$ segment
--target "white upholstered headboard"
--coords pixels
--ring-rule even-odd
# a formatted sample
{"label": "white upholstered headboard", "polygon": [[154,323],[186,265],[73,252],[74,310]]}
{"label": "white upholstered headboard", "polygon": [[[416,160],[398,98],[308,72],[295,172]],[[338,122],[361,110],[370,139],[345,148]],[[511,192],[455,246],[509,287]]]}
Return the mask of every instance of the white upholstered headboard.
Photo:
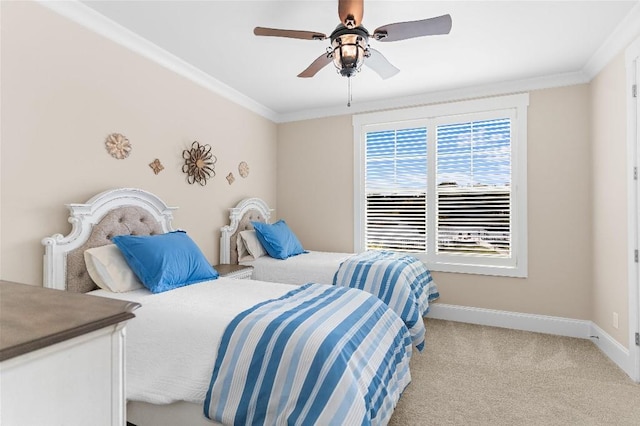
{"label": "white upholstered headboard", "polygon": [[238,233],[244,230],[253,229],[251,222],[255,221],[269,223],[272,211],[264,201],[258,198],[246,198],[241,201],[234,207],[229,209],[229,213],[230,224],[221,228],[220,247],[220,264],[238,264],[236,245],[236,238]]}
{"label": "white upholstered headboard", "polygon": [[112,237],[119,235],[153,235],[173,231],[171,224],[175,207],[169,207],[159,198],[150,192],[133,188],[120,188],[99,193],[83,204],[67,204],[70,214],[68,220],[72,225],[72,231],[66,236],[58,234],[43,239],[41,243],[45,246],[43,283],[45,287],[84,293],[98,288],[88,275],[84,259],[84,251],[91,248],[109,244]]}

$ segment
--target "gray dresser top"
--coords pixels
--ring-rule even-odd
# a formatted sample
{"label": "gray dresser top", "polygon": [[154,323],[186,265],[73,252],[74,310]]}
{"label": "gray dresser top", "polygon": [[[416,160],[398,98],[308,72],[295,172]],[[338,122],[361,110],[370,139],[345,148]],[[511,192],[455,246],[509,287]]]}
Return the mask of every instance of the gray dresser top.
{"label": "gray dresser top", "polygon": [[100,297],[4,281],[0,281],[0,361],[15,357],[136,317],[132,312],[141,305],[137,303]]}

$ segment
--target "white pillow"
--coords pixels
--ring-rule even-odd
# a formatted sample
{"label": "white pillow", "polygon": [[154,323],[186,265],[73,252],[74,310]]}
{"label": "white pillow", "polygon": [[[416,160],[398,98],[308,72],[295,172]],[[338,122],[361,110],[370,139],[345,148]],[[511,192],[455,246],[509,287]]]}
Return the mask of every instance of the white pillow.
{"label": "white pillow", "polygon": [[110,244],[103,246],[89,249],[84,252],[84,257],[88,273],[92,279],[100,288],[114,292],[126,292],[142,288],[144,287],[127,263],[123,255],[115,244]]}
{"label": "white pillow", "polygon": [[238,256],[239,262],[243,261],[256,259],[267,254],[267,253],[258,239],[255,230],[245,230],[247,231],[242,231],[238,234],[237,238]]}

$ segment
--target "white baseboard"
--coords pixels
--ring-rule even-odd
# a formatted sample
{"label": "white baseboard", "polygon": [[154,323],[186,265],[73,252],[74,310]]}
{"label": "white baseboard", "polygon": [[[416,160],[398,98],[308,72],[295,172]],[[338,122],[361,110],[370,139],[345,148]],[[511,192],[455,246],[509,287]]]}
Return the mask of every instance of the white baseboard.
{"label": "white baseboard", "polygon": [[430,311],[426,318],[439,319],[490,326],[550,334],[571,337],[589,339],[610,359],[635,381],[640,380],[635,375],[632,357],[628,349],[623,346],[591,321],[541,315],[503,311],[438,303],[430,305]]}
{"label": "white baseboard", "polygon": [[597,336],[597,339],[592,339],[602,352],[631,377],[634,381],[638,381],[634,371],[633,358],[631,355],[629,350],[605,332],[598,326],[594,323],[591,323],[591,336]]}
{"label": "white baseboard", "polygon": [[584,320],[577,320],[565,318],[488,309],[435,303],[431,305],[430,312],[426,317],[430,318],[439,319],[521,330],[588,339],[590,338],[592,322]]}

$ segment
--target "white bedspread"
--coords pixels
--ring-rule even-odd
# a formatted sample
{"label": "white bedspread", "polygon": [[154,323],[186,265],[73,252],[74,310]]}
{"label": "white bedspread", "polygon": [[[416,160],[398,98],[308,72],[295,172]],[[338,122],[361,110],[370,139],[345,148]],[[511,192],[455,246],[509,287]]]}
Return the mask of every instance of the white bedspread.
{"label": "white bedspread", "polygon": [[205,398],[220,340],[228,323],[239,313],[263,301],[279,297],[291,290],[291,286],[285,284],[223,278],[212,281],[196,284],[157,294],[153,294],[145,288],[124,294],[98,290],[89,294],[138,302],[143,305],[134,312],[136,317],[128,322],[126,333],[126,374],[127,400],[147,402],[154,404],[166,404],[176,401],[202,403]]}
{"label": "white bedspread", "polygon": [[269,256],[264,256],[252,261],[240,262],[244,265],[249,265],[253,267],[253,278],[257,280],[301,285],[311,282],[332,285],[334,276],[342,262],[354,253],[341,253],[308,251],[310,252],[298,255],[282,260],[273,258]]}

